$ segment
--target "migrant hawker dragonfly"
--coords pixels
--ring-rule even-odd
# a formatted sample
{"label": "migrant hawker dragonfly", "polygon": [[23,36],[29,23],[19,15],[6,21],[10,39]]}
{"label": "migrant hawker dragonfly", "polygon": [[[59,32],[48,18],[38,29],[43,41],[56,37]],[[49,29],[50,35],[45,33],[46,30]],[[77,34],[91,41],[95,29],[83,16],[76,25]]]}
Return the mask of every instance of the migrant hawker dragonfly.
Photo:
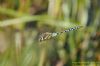
{"label": "migrant hawker dragonfly", "polygon": [[43,33],[39,36],[39,40],[40,42],[46,40],[50,39],[57,36],[58,35],[62,34],[63,33],[71,31],[76,30],[82,27],[83,26],[75,26],[77,27],[73,27],[68,29],[61,32],[56,32],[52,33],[48,32]]}

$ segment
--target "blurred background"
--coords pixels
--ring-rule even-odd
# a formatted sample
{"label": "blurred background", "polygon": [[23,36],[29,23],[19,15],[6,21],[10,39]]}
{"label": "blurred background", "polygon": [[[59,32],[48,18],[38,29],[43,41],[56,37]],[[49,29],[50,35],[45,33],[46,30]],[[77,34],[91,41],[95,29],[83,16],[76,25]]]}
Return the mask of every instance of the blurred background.
{"label": "blurred background", "polygon": [[[0,66],[100,66],[100,0],[0,0]],[[78,29],[78,30],[65,33],[51,39],[41,42],[38,41],[38,38],[41,33],[48,32],[60,32],[67,29],[76,26],[83,26],[83,28]]]}

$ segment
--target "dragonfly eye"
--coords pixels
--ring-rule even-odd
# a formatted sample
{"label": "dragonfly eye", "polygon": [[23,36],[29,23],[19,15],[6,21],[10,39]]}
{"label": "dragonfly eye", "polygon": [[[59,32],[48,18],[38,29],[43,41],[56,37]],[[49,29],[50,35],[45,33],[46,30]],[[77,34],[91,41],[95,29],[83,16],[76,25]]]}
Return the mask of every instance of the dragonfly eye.
{"label": "dragonfly eye", "polygon": [[44,38],[40,35],[39,37],[39,41],[42,41],[43,39]]}

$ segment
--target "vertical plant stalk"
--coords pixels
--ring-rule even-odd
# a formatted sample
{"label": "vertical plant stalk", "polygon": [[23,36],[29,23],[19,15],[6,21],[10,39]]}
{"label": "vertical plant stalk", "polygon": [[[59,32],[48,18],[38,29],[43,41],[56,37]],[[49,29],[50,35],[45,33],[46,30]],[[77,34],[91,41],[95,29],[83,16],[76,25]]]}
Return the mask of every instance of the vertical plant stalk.
{"label": "vertical plant stalk", "polygon": [[22,32],[19,31],[15,33],[15,46],[16,50],[15,48],[16,54],[16,63],[19,65],[20,62],[21,52],[23,42],[23,38],[22,34],[23,36]]}
{"label": "vertical plant stalk", "polygon": [[41,43],[40,53],[40,57],[39,64],[38,66],[46,66],[47,62],[47,50],[45,46],[42,46],[47,44],[45,43],[44,41],[42,45]]}
{"label": "vertical plant stalk", "polygon": [[[81,23],[79,24],[86,25],[87,24],[88,16],[88,10],[90,3],[87,1],[83,0],[79,0],[78,2],[77,0],[77,5],[78,3],[77,8],[77,20]],[[84,8],[85,7],[87,8]],[[73,7],[73,9],[74,9],[74,8]]]}
{"label": "vertical plant stalk", "polygon": [[70,53],[71,60],[74,61],[76,60],[76,51],[75,42],[74,38],[75,40],[74,32],[70,32],[69,36],[70,35],[68,42],[69,41]]}
{"label": "vertical plant stalk", "polygon": [[61,8],[61,6],[62,0],[49,0],[48,15],[55,18],[58,18],[60,14]]}
{"label": "vertical plant stalk", "polygon": [[19,12],[20,12],[24,13],[22,12],[28,12],[30,4],[30,0],[19,0],[20,4],[19,2],[20,6],[19,7]]}
{"label": "vertical plant stalk", "polygon": [[[49,0],[48,14],[50,16],[54,18],[55,19],[60,19],[58,18],[63,16],[61,16],[62,8],[62,0]],[[64,42],[63,44],[64,40],[60,40],[59,40],[57,45],[59,49],[60,48],[62,49],[58,50],[57,49],[60,59],[61,62],[62,60],[64,64],[66,62],[66,58],[65,60],[66,57],[66,54],[64,49],[63,48],[64,44],[63,46]],[[59,39],[63,37],[61,37],[57,38]],[[65,39],[65,37],[63,38],[64,39]]]}

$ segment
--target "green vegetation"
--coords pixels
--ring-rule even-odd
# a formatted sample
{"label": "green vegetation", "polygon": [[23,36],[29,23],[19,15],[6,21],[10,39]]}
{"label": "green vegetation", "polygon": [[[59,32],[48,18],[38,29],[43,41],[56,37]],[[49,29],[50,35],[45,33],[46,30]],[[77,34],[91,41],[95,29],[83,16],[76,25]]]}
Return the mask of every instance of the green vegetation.
{"label": "green vegetation", "polygon": [[[98,0],[0,0],[0,66],[99,66],[100,64],[100,1]],[[75,31],[72,31],[58,35],[58,36],[48,40],[40,42],[38,41],[40,33],[48,32],[52,33],[53,32],[60,32],[67,29],[71,27],[75,27],[76,26],[83,26],[83,27]]]}

